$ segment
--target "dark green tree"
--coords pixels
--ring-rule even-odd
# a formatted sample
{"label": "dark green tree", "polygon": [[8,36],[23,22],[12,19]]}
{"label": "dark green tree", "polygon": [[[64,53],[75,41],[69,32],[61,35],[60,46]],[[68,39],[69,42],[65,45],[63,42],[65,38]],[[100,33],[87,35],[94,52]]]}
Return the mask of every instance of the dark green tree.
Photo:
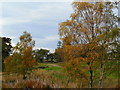
{"label": "dark green tree", "polygon": [[64,60],[63,56],[64,56],[63,52],[64,54],[63,49],[63,45],[62,41],[58,41],[57,45],[57,49],[55,49],[55,57],[58,63],[59,62],[64,61],[63,58]]}
{"label": "dark green tree", "polygon": [[55,53],[49,53],[48,57],[47,55],[48,60],[52,61],[50,62],[56,62],[54,61],[55,59]]}
{"label": "dark green tree", "polygon": [[1,41],[0,39],[0,43],[2,47],[2,71],[4,71],[4,59],[8,56],[10,55],[12,47],[11,43],[11,39],[6,37],[0,37]]}
{"label": "dark green tree", "polygon": [[58,41],[57,46],[57,48],[62,48],[62,42],[60,41]]}
{"label": "dark green tree", "polygon": [[49,55],[49,50],[45,49],[38,49],[34,50],[34,55],[36,59],[37,62],[41,62],[42,64],[43,60],[47,59],[48,53]]}

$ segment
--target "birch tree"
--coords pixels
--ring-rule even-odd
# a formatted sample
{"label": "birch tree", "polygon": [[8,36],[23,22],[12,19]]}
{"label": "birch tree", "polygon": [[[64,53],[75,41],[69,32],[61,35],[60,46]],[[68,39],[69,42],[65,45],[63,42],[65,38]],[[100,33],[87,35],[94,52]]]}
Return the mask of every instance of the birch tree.
{"label": "birch tree", "polygon": [[[89,68],[88,67],[89,77],[89,87],[92,88],[93,86],[94,66],[95,68],[94,63],[99,62],[99,68],[100,72],[99,76],[99,87],[102,87],[103,76],[104,76],[103,74],[106,63],[109,58],[108,56],[108,52],[111,52],[111,49],[109,49],[109,45],[115,41],[116,41],[116,37],[113,36],[117,36],[118,31],[117,22],[117,15],[116,17],[112,9],[116,8],[116,3],[110,2],[98,2],[94,3],[82,2],[74,2],[72,3],[74,11],[71,15],[69,20],[66,20],[66,21],[59,24],[59,34],[61,39],[63,43],[63,47],[66,55],[63,56],[67,57],[64,59],[68,62],[77,62],[77,61],[81,62],[76,64],[81,64],[79,63],[83,62],[87,62],[86,63]],[[110,34],[113,32],[115,31],[115,35]],[[112,35],[112,37],[108,37],[111,35]],[[71,70],[71,72],[73,71],[74,73],[74,70]],[[114,30],[116,29],[116,31]],[[113,45],[112,47],[114,47]],[[74,65],[76,66],[78,65]]]}
{"label": "birch tree", "polygon": [[17,46],[13,47],[13,55],[10,56],[6,58],[5,63],[5,68],[7,72],[13,72],[18,73],[23,75],[23,79],[27,78],[26,77],[27,72],[29,71],[32,66],[36,64],[36,63],[33,57],[32,50],[35,44],[35,42],[36,41],[32,40],[32,36],[28,33],[27,32],[23,32],[23,35],[20,36],[20,41],[15,45]]}

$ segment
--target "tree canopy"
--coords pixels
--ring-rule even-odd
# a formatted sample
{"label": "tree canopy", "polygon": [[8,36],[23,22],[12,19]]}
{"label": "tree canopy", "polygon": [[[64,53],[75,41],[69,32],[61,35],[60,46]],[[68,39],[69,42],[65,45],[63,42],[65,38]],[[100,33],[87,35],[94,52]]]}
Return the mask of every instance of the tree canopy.
{"label": "tree canopy", "polygon": [[25,76],[28,71],[29,71],[32,66],[36,64],[35,60],[34,60],[32,51],[34,44],[35,46],[35,42],[36,41],[32,40],[32,36],[28,33],[27,32],[23,32],[23,35],[20,36],[20,43],[19,41],[13,49],[13,55],[10,56],[6,58],[5,63],[5,68],[7,72],[14,72],[19,73],[23,75],[23,80],[25,77],[27,76]]}
{"label": "tree canopy", "polygon": [[0,43],[1,47],[0,45],[2,52],[1,56],[2,54],[2,71],[4,71],[4,59],[10,55],[11,53],[12,46],[11,43],[11,39],[6,37],[0,37]]}
{"label": "tree canopy", "polygon": [[[59,26],[59,35],[63,43],[64,60],[66,61],[65,67],[68,72],[69,75],[73,76],[73,74],[74,74],[80,78],[81,75],[87,80],[89,81],[89,87],[92,89],[95,78],[94,79],[95,71],[98,70],[99,69],[100,70],[99,77],[99,87],[102,87],[102,82],[104,75],[105,69],[107,65],[108,60],[112,60],[114,59],[110,53],[115,54],[115,53],[111,51],[115,51],[117,54],[116,50],[119,44],[118,41],[119,35],[119,29],[117,26],[117,21],[118,19],[116,15],[114,14],[113,9],[117,7],[116,3],[110,2],[98,2],[94,3],[84,2],[73,2],[73,6],[74,12],[70,15],[70,19],[60,23]],[[86,69],[81,69],[83,64],[86,64],[87,66],[83,68],[88,68]],[[89,72],[89,76],[85,77],[85,73],[88,71]]]}

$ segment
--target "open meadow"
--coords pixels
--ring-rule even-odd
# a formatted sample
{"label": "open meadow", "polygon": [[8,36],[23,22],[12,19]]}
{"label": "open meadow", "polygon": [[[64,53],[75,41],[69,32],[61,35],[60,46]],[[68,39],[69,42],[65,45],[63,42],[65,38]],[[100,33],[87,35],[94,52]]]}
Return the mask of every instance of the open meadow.
{"label": "open meadow", "polygon": [[[39,63],[33,67],[32,70],[28,73],[28,77],[24,80],[23,80],[21,75],[18,75],[15,73],[8,74],[6,73],[3,74],[3,81],[2,79],[3,88],[87,88],[89,84],[79,83],[84,81],[80,81],[83,79],[77,80],[76,80],[73,78],[69,78],[65,71],[63,65],[64,67],[63,63]],[[103,84],[103,88],[116,88],[119,83],[118,82],[118,78],[119,78],[117,69],[116,67],[114,73],[107,76],[105,80],[104,78]],[[97,83],[96,85],[95,84],[93,88],[97,88]],[[110,72],[108,69],[108,73]]]}

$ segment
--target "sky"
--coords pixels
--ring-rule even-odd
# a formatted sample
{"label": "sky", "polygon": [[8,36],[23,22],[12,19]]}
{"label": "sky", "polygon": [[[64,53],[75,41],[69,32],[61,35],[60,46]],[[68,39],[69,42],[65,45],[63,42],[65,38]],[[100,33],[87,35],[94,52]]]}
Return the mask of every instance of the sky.
{"label": "sky", "polygon": [[61,22],[63,22],[69,19],[70,15],[73,11],[71,3],[72,3],[72,0],[48,0],[40,0],[37,2],[38,0],[28,0],[30,1],[25,0],[19,1],[21,0],[14,1],[16,0],[1,0],[0,3],[0,36],[3,36],[8,37],[12,39],[12,45],[14,46],[19,40],[20,34],[21,36],[23,32],[26,31],[31,34],[36,43],[34,49],[39,49],[41,48],[48,49],[52,52],[54,52],[55,48],[57,48],[57,42],[59,41],[58,30],[58,24]]}
{"label": "sky", "polygon": [[68,20],[70,15],[73,11],[71,4],[71,2],[4,2],[0,3],[0,9],[2,13],[2,15],[0,12],[0,36],[3,36],[8,37],[12,39],[12,45],[14,46],[19,40],[20,35],[22,35],[24,31],[26,31],[31,34],[36,43],[34,49],[41,48],[48,49],[52,52],[54,52],[54,49],[57,48],[57,42],[59,41],[58,30],[58,24],[67,20],[67,18]]}

